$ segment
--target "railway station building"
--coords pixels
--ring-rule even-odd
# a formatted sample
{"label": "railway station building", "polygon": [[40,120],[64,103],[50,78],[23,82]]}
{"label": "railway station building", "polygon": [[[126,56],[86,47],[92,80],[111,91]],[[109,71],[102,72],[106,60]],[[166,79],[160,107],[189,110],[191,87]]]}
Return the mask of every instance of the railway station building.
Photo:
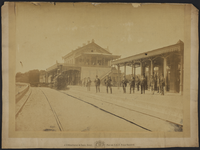
{"label": "railway station building", "polygon": [[94,40],[90,41],[92,42],[89,41],[81,47],[79,47],[75,50],[73,50],[69,53],[62,57],[62,58],[64,62],[62,63],[57,63],[50,67],[46,69],[46,82],[50,83],[55,76],[57,75],[58,71],[61,71],[64,75],[69,85],[80,85],[82,81],[88,79],[86,78],[90,77],[91,81],[94,81],[96,77],[97,74],[100,79],[102,79],[107,75],[111,75],[113,70],[117,71],[117,69],[111,67],[111,61],[119,58],[122,56],[117,55],[113,55],[109,50],[105,48],[105,49],[101,47],[94,42]]}
{"label": "railway station building", "polygon": [[[146,90],[150,89],[150,79],[151,75],[159,77],[161,75],[163,75],[165,79],[165,92],[178,93],[182,94],[183,90],[183,81],[184,63],[184,59],[183,61],[184,55],[184,44],[183,42],[179,40],[176,44],[171,45],[157,49],[150,51],[149,51],[117,60],[111,61],[111,65],[117,66],[118,70],[118,72],[120,72],[120,67],[124,67],[124,74],[126,77],[126,68],[127,66],[132,67],[132,76],[136,76],[136,68],[140,66],[141,70],[140,75],[144,75],[147,81],[147,88]],[[120,77],[121,75],[119,74],[119,78],[117,79],[118,85],[119,87],[120,83]]]}

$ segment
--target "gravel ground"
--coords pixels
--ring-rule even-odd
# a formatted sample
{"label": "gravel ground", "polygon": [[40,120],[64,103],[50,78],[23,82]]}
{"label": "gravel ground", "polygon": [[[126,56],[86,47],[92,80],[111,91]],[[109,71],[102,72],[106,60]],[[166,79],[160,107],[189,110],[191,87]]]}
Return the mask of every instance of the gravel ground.
{"label": "gravel ground", "polygon": [[[63,130],[61,131],[96,132],[102,131],[109,132],[116,132],[114,131],[123,132],[129,132],[133,131],[144,132],[150,132],[139,125],[121,118],[123,116],[117,116],[110,113],[110,111],[106,111],[102,110],[98,107],[91,106],[91,105],[84,102],[76,99],[58,91],[52,89],[46,88],[40,88],[32,88],[32,94],[22,110],[16,119],[16,131],[58,131]],[[105,109],[117,109],[111,105]],[[130,112],[126,112],[126,114]]]}

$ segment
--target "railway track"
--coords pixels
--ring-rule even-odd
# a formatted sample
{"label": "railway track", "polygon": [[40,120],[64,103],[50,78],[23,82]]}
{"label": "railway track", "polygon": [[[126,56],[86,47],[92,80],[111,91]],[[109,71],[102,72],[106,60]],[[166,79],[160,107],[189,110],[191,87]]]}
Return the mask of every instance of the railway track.
{"label": "railway track", "polygon": [[[78,98],[72,95],[68,94],[64,92],[60,92],[75,99],[83,102],[89,104],[89,105],[94,107],[104,112],[116,117],[121,119],[134,125],[143,129],[147,131],[151,131],[150,132],[152,131],[138,124],[134,123],[134,122],[129,120],[125,118],[115,114],[99,107],[99,106],[93,104],[83,100],[83,99]],[[50,101],[49,101],[47,96],[46,95],[43,90],[41,90],[45,97],[48,102],[49,105],[53,113],[58,126],[61,132],[62,130],[63,132],[63,128],[58,116],[57,116],[56,112],[51,105]]]}
{"label": "railway track", "polygon": [[52,111],[55,118],[55,119],[60,131],[63,131],[63,128],[61,123],[59,119],[57,114],[56,113],[56,112],[51,105],[51,104],[48,98],[44,92],[42,91],[44,90],[39,89],[41,90],[45,97],[51,109],[51,111]]}
{"label": "railway track", "polygon": [[32,89],[30,89],[30,92],[28,96],[23,104],[20,108],[15,115],[16,119],[17,118],[20,112],[21,112],[25,105],[32,93]]}
{"label": "railway track", "polygon": [[[129,117],[121,115],[121,113],[117,113],[112,111],[113,110],[107,109],[110,107],[101,107],[104,105],[98,105],[100,104],[99,102],[103,103],[104,104],[109,104],[106,106],[114,106],[116,110],[117,109],[120,107],[120,109],[124,110],[133,111],[141,114],[144,116],[148,116],[153,117],[157,119],[164,120],[162,121],[168,122],[174,126],[180,130],[178,131],[182,131],[182,126],[173,122],[171,122],[161,118],[147,114],[142,112],[136,111],[133,109],[123,106],[120,105],[111,101],[106,101],[105,97],[104,96],[106,95],[97,95],[100,97],[95,97],[95,95],[86,93],[83,91],[79,91],[82,96],[82,97],[77,96],[77,91],[70,90],[70,92],[64,91],[57,91],[76,100],[83,102],[104,112],[108,114],[118,118],[142,129],[151,132],[153,132],[152,128],[147,127],[143,126],[144,124],[140,122],[137,122],[137,123],[132,119]],[[47,95],[49,94],[47,93],[40,88],[41,92],[44,96],[47,101],[52,112],[56,122],[60,131],[64,131],[62,124],[56,112]],[[94,102],[93,104],[93,100],[97,101],[96,103]],[[27,100],[29,99],[31,94],[30,94]]]}
{"label": "railway track", "polygon": [[[125,118],[115,114],[111,112],[101,108],[100,107],[96,105],[83,100],[83,99],[78,98],[72,95],[68,94],[64,92],[60,92],[75,99],[83,102],[89,104],[89,105],[94,107],[104,112],[116,117],[121,119],[134,125],[143,129],[147,131],[151,131],[150,132],[152,131],[138,124],[134,123],[134,122],[129,120]],[[58,116],[57,116],[56,112],[53,108],[51,104],[43,90],[41,90],[45,97],[48,102],[49,105],[53,113],[58,126],[61,132],[62,130],[63,132],[63,128]]]}
{"label": "railway track", "polygon": [[72,95],[62,92],[63,94],[67,94],[66,95],[78,100],[79,100],[92,106],[102,111],[114,116],[119,118],[130,123],[139,127],[143,129],[151,132],[152,131],[138,124],[134,123],[134,122],[129,120],[125,118],[115,114],[111,112],[101,108],[101,107],[98,106],[94,104],[88,102],[80,98],[78,98]]}
{"label": "railway track", "polygon": [[[179,128],[180,131],[182,131],[183,127],[183,125],[179,124],[176,123],[162,118],[155,116],[154,116],[150,114],[149,114],[139,111],[123,106],[120,105],[109,101],[104,100],[102,100],[106,98],[104,97],[99,95],[97,96],[101,97],[101,99],[97,98],[93,95],[93,97],[90,93],[90,95],[85,93],[84,91],[79,91],[79,93],[80,93],[86,97],[91,98],[94,100],[103,102],[109,104],[114,105],[118,107],[126,109],[132,111],[148,116],[162,120],[168,122],[172,124],[178,128]],[[63,92],[61,92],[67,95],[77,99],[83,101],[92,105],[95,105],[93,104],[83,100],[82,99],[75,96],[74,95],[76,95],[77,92],[71,91],[70,92],[75,94],[71,95],[67,93]],[[150,131],[152,130],[147,129]]]}

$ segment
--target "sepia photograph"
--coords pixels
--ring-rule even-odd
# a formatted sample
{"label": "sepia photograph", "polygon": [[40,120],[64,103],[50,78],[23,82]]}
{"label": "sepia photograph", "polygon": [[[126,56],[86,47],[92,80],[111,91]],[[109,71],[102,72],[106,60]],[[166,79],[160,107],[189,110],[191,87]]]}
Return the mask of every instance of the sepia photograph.
{"label": "sepia photograph", "polygon": [[[185,147],[189,146],[194,147],[198,146],[197,98],[198,94],[198,67],[198,10],[190,4],[159,4],[119,3],[87,3],[23,2],[4,3],[3,27],[5,28],[3,39],[5,51],[3,52],[4,60],[4,90],[9,96],[4,95],[3,118],[3,126],[5,130],[2,136],[8,138],[17,138],[12,144],[7,139],[3,143],[6,148],[18,147],[23,148],[29,147],[36,148],[54,147],[59,148],[124,148],[167,147],[174,146]],[[33,141],[24,145],[20,142],[20,138]],[[147,143],[143,145],[141,138],[146,139]],[[185,138],[192,138],[184,144]],[[45,142],[37,142],[41,137]],[[156,138],[160,139],[156,142]]]}

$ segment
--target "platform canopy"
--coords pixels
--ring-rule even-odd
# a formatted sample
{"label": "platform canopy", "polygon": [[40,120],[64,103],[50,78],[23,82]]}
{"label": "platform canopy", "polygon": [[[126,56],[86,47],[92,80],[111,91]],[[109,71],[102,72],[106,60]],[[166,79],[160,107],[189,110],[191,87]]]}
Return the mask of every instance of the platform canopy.
{"label": "platform canopy", "polygon": [[136,68],[137,67],[139,66],[141,61],[142,61],[142,62],[147,60],[154,59],[157,57],[166,57],[166,56],[171,54],[172,53],[180,52],[183,51],[183,45],[184,45],[182,41],[179,40],[176,44],[164,47],[150,51],[145,52],[138,54],[134,55],[124,58],[112,61],[111,60],[111,65],[115,65],[124,66],[125,62],[126,64],[126,66],[131,66],[132,64],[136,64]]}

